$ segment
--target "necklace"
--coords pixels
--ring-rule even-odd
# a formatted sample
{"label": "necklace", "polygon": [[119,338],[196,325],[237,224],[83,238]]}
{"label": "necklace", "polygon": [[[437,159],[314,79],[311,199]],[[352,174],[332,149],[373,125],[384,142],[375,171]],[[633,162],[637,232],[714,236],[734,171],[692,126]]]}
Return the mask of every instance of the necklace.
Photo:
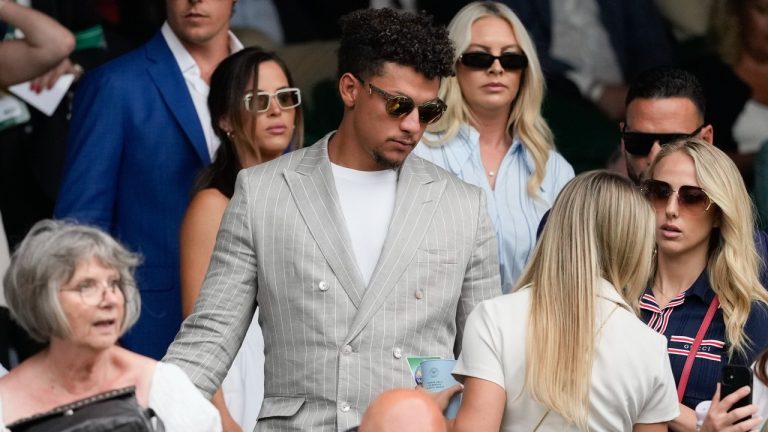
{"label": "necklace", "polygon": [[493,171],[488,171],[487,173],[489,177],[493,177],[495,176],[495,172]]}

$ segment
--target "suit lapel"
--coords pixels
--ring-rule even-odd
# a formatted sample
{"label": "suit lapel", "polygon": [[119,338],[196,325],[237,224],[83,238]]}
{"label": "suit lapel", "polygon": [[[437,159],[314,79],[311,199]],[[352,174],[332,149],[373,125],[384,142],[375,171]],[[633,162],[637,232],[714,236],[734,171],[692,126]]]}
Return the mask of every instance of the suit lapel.
{"label": "suit lapel", "polygon": [[361,304],[346,339],[348,343],[361,331],[386,300],[413,259],[418,247],[421,243],[443,192],[446,184],[446,180],[435,180],[426,170],[425,163],[422,159],[411,156],[406,159],[399,176],[395,208],[386,239],[378,263],[363,297]]}
{"label": "suit lapel", "polygon": [[323,140],[308,148],[300,164],[295,171],[284,171],[284,176],[298,209],[314,238],[320,250],[355,307],[360,307],[364,284],[351,247],[351,242],[341,210],[327,153],[328,134]]}
{"label": "suit lapel", "polygon": [[146,46],[147,56],[152,64],[148,67],[149,73],[164,101],[168,109],[176,120],[193,146],[195,151],[204,165],[210,164],[210,158],[202,127],[186,84],[175,59],[160,31],[155,36]]}

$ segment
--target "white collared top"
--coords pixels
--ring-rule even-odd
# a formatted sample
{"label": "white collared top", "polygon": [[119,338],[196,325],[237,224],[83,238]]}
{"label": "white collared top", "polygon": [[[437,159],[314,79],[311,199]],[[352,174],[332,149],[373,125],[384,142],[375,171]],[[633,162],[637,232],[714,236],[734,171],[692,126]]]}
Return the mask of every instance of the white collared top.
{"label": "white collared top", "polygon": [[[192,57],[172,30],[166,20],[161,29],[162,34],[169,47],[184,78],[204,133],[209,155],[212,161],[220,143],[212,128],[210,114],[207,105],[207,101],[209,90],[209,84],[203,80],[198,66]],[[243,49],[243,45],[232,32],[229,32],[229,43],[230,53],[234,53]]]}
{"label": "white collared top", "polygon": [[[608,281],[600,279],[595,306],[596,341],[590,385],[588,427],[589,431],[631,431],[634,424],[667,422],[679,416],[675,382],[666,351],[666,339],[645,325],[631,310],[619,293]],[[531,295],[535,287],[527,286],[513,293],[484,301],[472,311],[465,326],[462,351],[452,373],[461,377],[473,377],[492,382],[503,388],[507,396],[501,428],[502,432],[532,431],[542,419],[541,430],[558,431],[578,431],[574,425],[568,424],[562,416],[536,401],[525,387],[526,353]]]}

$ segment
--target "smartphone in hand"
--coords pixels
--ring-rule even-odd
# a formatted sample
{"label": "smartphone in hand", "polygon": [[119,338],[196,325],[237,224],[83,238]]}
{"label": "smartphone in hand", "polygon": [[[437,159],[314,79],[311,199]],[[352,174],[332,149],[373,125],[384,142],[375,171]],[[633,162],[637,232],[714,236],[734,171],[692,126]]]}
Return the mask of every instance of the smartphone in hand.
{"label": "smartphone in hand", "polygon": [[[747,386],[752,390],[753,380],[753,375],[750,367],[741,365],[732,365],[730,364],[723,367],[722,372],[720,401],[742,387]],[[729,411],[737,408],[746,406],[752,403],[752,392],[732,405]],[[739,420],[738,422],[748,420],[751,416]]]}

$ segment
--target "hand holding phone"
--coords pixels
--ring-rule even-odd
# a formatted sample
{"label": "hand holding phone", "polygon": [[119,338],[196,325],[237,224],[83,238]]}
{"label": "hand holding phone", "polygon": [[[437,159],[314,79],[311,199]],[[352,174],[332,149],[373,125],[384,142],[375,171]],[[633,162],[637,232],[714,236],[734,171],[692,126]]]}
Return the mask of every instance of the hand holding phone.
{"label": "hand holding phone", "polygon": [[[750,388],[750,393],[733,404],[729,411],[742,407],[749,406],[752,402],[752,391],[753,375],[750,367],[741,365],[732,365],[730,364],[723,367],[722,371],[720,400],[722,400],[741,388],[747,386]],[[752,417],[745,417],[737,421],[737,423],[747,420]]]}

